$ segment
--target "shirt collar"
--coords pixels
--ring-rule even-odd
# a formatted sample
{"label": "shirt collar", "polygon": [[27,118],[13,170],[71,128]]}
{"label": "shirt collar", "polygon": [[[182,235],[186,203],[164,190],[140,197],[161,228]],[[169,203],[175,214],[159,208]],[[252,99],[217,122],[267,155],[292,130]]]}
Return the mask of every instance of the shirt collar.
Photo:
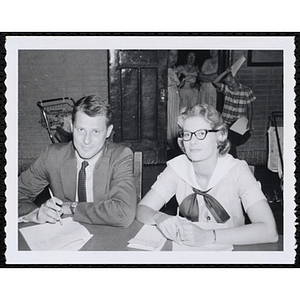
{"label": "shirt collar", "polygon": [[[241,83],[238,83],[238,89],[235,91],[239,91],[243,89],[243,87]],[[223,82],[222,85],[229,90],[231,91],[233,90],[229,89],[228,85],[225,85]]]}
{"label": "shirt collar", "polygon": [[[181,155],[167,162],[167,165],[170,166],[179,177],[191,186],[201,190],[202,189],[197,182],[195,173],[193,165],[191,161],[185,155]],[[209,189],[216,185],[227,173],[238,161],[238,160],[234,158],[229,154],[224,156],[218,157],[217,164],[210,180],[207,189]]]}
{"label": "shirt collar", "polygon": [[102,153],[102,149],[100,152],[95,155],[95,156],[90,159],[82,159],[77,152],[76,150],[75,153],[75,154],[77,162],[77,169],[80,169],[83,161],[87,161],[88,162],[90,167],[93,169]]}
{"label": "shirt collar", "polygon": [[242,89],[242,84],[240,83],[238,83],[238,90],[237,88],[236,93],[237,91],[241,91]]}

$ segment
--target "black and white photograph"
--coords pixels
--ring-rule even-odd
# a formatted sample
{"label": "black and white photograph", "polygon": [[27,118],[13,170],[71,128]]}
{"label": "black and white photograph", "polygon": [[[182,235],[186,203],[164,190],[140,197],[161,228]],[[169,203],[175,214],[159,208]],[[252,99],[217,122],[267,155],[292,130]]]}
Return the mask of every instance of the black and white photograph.
{"label": "black and white photograph", "polygon": [[266,265],[293,264],[295,259],[295,242],[294,113],[295,107],[294,80],[295,48],[293,36],[159,36],[10,36],[6,38],[6,135],[7,185],[6,218],[6,258],[8,265],[30,264],[53,265],[57,264],[106,265],[114,264],[197,265],[247,265],[255,264]]}

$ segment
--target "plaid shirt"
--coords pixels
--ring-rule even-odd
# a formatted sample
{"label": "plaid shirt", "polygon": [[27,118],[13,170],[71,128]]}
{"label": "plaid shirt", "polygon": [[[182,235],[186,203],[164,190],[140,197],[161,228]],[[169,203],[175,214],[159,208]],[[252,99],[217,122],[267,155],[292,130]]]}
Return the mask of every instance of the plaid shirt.
{"label": "plaid shirt", "polygon": [[239,86],[239,90],[235,91],[230,90],[227,85],[221,83],[221,87],[217,90],[225,95],[224,104],[222,115],[223,120],[226,124],[230,125],[238,119],[243,116],[247,116],[247,105],[252,102],[256,99],[251,89],[241,84]]}

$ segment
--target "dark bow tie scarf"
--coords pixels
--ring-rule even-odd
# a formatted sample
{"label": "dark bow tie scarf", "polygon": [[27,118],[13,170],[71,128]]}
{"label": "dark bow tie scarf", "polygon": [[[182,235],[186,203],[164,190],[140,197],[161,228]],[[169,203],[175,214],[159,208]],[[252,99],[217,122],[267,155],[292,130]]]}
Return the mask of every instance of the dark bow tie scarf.
{"label": "dark bow tie scarf", "polygon": [[218,223],[224,223],[228,221],[230,217],[222,205],[211,195],[207,194],[210,190],[206,191],[201,191],[193,188],[194,193],[187,196],[182,202],[179,207],[180,214],[193,222],[199,222],[199,205],[197,199],[197,195],[202,195],[204,199],[205,204],[207,208]]}
{"label": "dark bow tie scarf", "polygon": [[79,172],[78,183],[78,201],[81,202],[86,202],[86,170],[85,170],[88,165],[88,162],[83,160],[81,168]]}

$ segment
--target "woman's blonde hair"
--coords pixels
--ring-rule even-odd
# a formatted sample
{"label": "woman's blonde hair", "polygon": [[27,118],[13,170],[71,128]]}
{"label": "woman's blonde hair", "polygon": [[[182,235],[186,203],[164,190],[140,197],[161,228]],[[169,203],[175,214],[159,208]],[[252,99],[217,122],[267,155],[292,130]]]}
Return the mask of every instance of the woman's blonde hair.
{"label": "woman's blonde hair", "polygon": [[[219,154],[223,155],[227,154],[230,148],[230,143],[227,138],[228,134],[227,126],[223,121],[221,114],[215,109],[211,106],[206,104],[198,104],[194,106],[187,108],[183,108],[180,112],[180,114],[177,119],[177,123],[181,131],[183,128],[183,123],[187,118],[196,116],[203,117],[207,122],[211,124],[213,130],[218,130],[221,134],[218,135],[217,143]],[[178,145],[185,154],[184,143],[182,138],[178,137]]]}

